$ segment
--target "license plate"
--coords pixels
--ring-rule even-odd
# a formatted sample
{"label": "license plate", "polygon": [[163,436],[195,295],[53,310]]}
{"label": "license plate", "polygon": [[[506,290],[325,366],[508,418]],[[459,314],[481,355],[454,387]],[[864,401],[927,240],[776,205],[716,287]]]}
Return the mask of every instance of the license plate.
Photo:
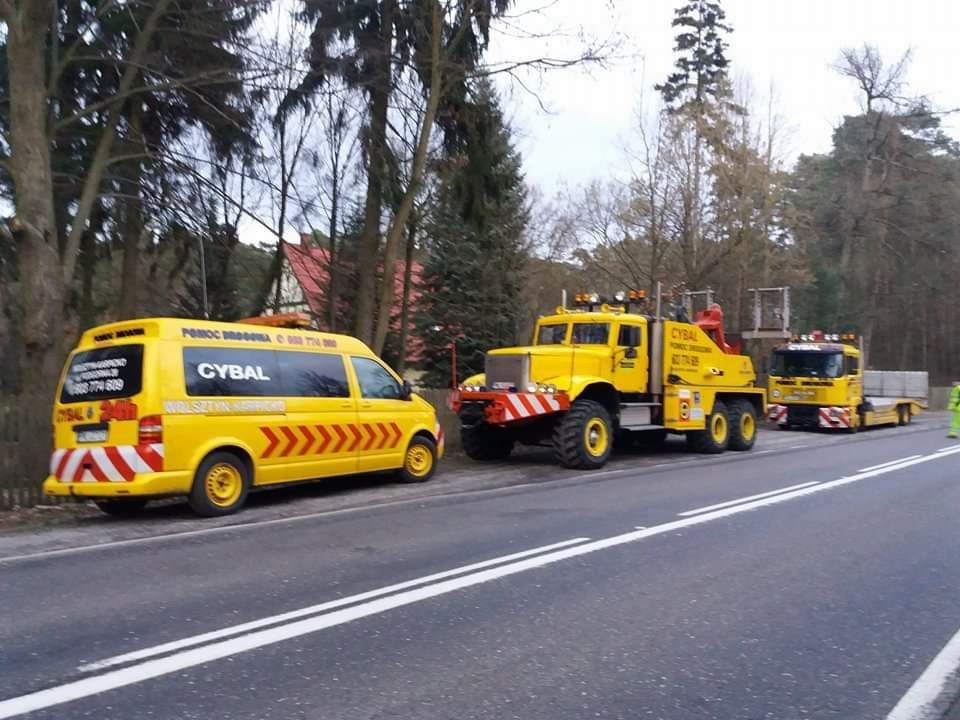
{"label": "license plate", "polygon": [[107,441],[108,433],[107,429],[99,430],[85,430],[77,431],[76,436],[77,443],[101,443]]}

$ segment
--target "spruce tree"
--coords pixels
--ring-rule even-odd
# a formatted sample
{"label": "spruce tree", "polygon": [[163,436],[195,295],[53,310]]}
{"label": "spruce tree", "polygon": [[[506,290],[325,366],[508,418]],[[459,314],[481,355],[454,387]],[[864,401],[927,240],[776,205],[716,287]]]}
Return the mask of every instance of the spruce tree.
{"label": "spruce tree", "polygon": [[523,241],[528,215],[520,155],[514,147],[494,90],[488,81],[476,82],[460,116],[461,126],[456,142],[449,143],[437,191],[437,200],[425,226],[428,253],[422,273],[421,294],[415,317],[418,333],[424,344],[424,383],[432,387],[448,387],[451,380],[451,343],[456,342],[459,379],[483,371],[486,350],[516,343],[521,310],[520,301],[526,256]]}

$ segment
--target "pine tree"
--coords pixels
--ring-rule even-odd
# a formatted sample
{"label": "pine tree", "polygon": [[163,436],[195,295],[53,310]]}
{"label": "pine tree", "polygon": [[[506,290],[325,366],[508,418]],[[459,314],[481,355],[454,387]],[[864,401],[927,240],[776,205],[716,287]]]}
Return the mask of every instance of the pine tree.
{"label": "pine tree", "polygon": [[425,383],[433,387],[448,387],[451,380],[451,343],[456,341],[459,378],[483,371],[484,353],[491,348],[516,343],[521,313],[520,294],[523,286],[526,255],[522,239],[529,218],[520,155],[514,147],[492,86],[484,80],[475,85],[461,115],[463,126],[457,142],[451,143],[437,192],[437,202],[425,226],[429,254],[423,268],[420,299],[415,317],[418,333],[425,345],[424,359]]}
{"label": "pine tree", "polygon": [[725,54],[728,46],[720,34],[731,32],[731,27],[725,24],[725,13],[719,3],[706,0],[694,0],[676,9],[672,26],[681,29],[675,38],[676,42],[675,49],[678,55],[675,65],[678,71],[669,75],[666,82],[655,87],[674,111],[692,103],[700,107],[711,99],[719,99],[729,63]]}

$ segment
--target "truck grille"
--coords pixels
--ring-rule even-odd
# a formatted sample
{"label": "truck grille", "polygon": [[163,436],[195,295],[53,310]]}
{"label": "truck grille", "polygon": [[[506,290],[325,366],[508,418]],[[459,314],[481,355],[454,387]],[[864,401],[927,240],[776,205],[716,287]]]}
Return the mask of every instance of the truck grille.
{"label": "truck grille", "polygon": [[485,360],[486,386],[493,389],[508,389],[512,387],[522,391],[529,381],[529,356],[524,354],[511,355],[495,354],[487,354]]}

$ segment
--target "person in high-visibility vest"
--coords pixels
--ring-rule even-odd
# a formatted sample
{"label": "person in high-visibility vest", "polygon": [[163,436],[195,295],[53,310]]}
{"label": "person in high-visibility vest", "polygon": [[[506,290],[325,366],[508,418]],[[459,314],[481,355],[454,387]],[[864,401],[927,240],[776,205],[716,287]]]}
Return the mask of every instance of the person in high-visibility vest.
{"label": "person in high-visibility vest", "polygon": [[953,414],[951,419],[950,428],[948,435],[949,438],[957,438],[960,431],[960,382],[954,382],[949,399],[948,408]]}

